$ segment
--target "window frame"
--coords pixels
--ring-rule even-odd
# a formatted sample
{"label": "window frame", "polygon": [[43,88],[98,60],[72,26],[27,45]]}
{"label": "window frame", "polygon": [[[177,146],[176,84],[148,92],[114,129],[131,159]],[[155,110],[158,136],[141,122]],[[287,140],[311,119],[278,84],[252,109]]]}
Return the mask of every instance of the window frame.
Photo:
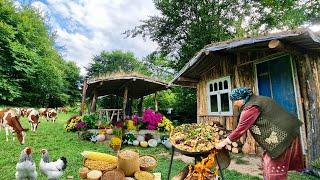
{"label": "window frame", "polygon": [[[208,102],[207,103],[208,109],[208,113],[209,115],[228,116],[232,116],[233,114],[233,107],[231,99],[230,101],[231,85],[231,77],[229,76],[225,76],[227,77],[224,77],[212,80],[207,83],[207,92],[208,96],[207,98]],[[224,93],[228,93],[229,105],[229,111],[225,111],[223,112],[221,111],[222,107],[221,100],[221,94],[226,94]],[[211,112],[211,95],[217,95],[217,103],[218,111],[216,112]],[[224,89],[224,82],[227,81],[228,85],[228,89]],[[219,82],[222,82],[222,90],[219,90]],[[214,90],[214,84],[217,83],[217,91]],[[212,84],[213,90],[214,91],[210,92],[210,84]]]}

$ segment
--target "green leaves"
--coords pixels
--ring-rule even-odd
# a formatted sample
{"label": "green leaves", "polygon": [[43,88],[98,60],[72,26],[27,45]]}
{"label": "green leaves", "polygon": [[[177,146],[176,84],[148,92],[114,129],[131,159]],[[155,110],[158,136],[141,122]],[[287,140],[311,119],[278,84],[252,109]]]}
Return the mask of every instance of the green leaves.
{"label": "green leaves", "polygon": [[74,64],[65,61],[54,47],[54,42],[43,20],[35,10],[29,7],[18,8],[19,10],[15,9],[13,3],[8,0],[0,0],[0,77],[0,102],[6,104],[10,104],[14,105],[19,102],[18,106],[34,106],[38,107],[48,106],[55,107],[76,102],[80,96],[77,84],[79,80],[79,68]]}

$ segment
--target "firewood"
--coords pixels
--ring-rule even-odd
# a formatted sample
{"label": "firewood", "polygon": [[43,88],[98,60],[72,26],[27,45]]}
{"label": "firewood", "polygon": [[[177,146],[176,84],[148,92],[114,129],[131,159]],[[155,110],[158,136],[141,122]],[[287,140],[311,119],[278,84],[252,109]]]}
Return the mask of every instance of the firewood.
{"label": "firewood", "polygon": [[236,142],[232,142],[232,146],[234,147],[238,147],[240,145]]}
{"label": "firewood", "polygon": [[233,148],[232,147],[231,152],[236,154],[240,152],[240,149],[238,148]]}
{"label": "firewood", "polygon": [[232,150],[232,149],[231,145],[226,145],[226,149],[230,151]]}
{"label": "firewood", "polygon": [[223,129],[222,131],[221,129],[219,132],[219,135],[223,135],[224,133]]}

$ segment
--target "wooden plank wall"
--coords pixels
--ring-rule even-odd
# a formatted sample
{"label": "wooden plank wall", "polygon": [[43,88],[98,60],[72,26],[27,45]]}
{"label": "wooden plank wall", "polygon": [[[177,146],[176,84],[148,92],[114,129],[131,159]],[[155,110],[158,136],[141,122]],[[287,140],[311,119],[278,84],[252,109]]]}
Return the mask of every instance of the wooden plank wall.
{"label": "wooden plank wall", "polygon": [[297,70],[299,81],[304,113],[306,130],[307,140],[307,162],[310,162],[314,160],[319,157],[320,153],[320,56],[310,54],[303,56],[293,56],[296,63]]}
{"label": "wooden plank wall", "polygon": [[[254,79],[254,73],[253,64],[249,64],[240,66],[237,65],[250,61],[251,54],[239,54],[236,56],[214,56],[212,60],[214,62],[211,70],[206,73],[202,75],[200,82],[197,86],[197,110],[198,122],[205,122],[207,123],[218,122],[226,127],[226,129],[231,130],[235,129],[237,125],[237,110],[234,110],[234,116],[208,116],[208,104],[207,83],[211,80],[227,76],[231,77],[232,84],[232,88],[243,86],[249,87],[255,90]],[[243,149],[242,149],[244,153],[253,154],[257,153],[257,146],[249,131],[248,133],[239,140],[244,144]]]}
{"label": "wooden plank wall", "polygon": [[[257,92],[255,86],[255,78],[254,65],[253,63],[243,64],[254,60],[262,58],[271,54],[263,52],[261,53],[256,53],[252,54],[248,53],[237,54],[236,56],[228,56],[223,55],[217,56],[213,56],[212,60],[213,62],[212,69],[201,76],[201,79],[197,86],[197,110],[198,122],[218,122],[223,125],[229,130],[232,130],[236,128],[237,124],[236,110],[234,110],[234,116],[208,116],[208,104],[207,85],[208,81],[227,76],[231,76],[232,88],[243,86],[252,88],[254,92]],[[307,163],[319,157],[320,153],[320,56],[309,54],[304,56],[300,55],[301,56],[296,55],[292,56],[296,66],[301,96],[302,105],[305,122],[305,126],[307,138]],[[244,145],[242,150],[246,153],[254,153],[258,154],[261,153],[261,149],[254,140],[249,131],[247,134],[240,139]]]}

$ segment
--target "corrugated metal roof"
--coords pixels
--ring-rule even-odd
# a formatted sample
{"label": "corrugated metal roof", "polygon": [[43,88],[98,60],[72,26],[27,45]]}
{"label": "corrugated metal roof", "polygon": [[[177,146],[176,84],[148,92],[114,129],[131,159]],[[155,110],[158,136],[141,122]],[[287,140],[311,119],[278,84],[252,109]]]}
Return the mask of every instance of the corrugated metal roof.
{"label": "corrugated metal roof", "polygon": [[171,84],[178,84],[178,78],[183,76],[187,72],[188,72],[191,67],[195,66],[198,61],[201,60],[201,57],[204,56],[205,52],[215,52],[223,50],[226,51],[233,49],[235,52],[237,48],[254,44],[268,41],[276,39],[283,40],[290,43],[292,45],[297,46],[302,48],[320,52],[320,37],[311,31],[307,29],[295,29],[297,30],[290,31],[271,34],[265,36],[255,37],[248,37],[240,39],[236,39],[210,44],[206,46],[195,55],[180,71],[170,83]]}

